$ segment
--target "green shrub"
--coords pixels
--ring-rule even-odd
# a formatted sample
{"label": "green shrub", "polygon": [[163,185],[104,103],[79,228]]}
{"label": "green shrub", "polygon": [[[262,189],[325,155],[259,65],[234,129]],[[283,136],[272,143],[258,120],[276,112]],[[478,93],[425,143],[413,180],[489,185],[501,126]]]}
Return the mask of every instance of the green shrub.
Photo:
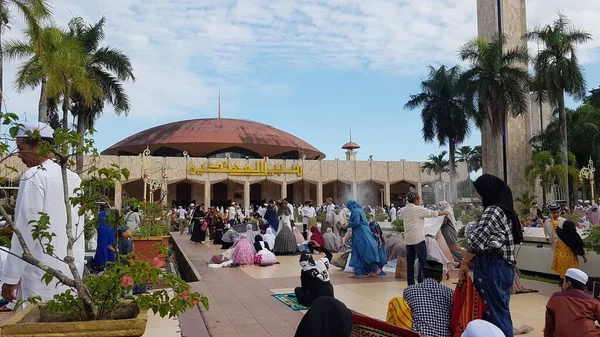
{"label": "green shrub", "polygon": [[373,219],[373,215],[370,213],[366,213],[367,222],[371,222]]}
{"label": "green shrub", "polygon": [[399,219],[398,219],[394,221],[393,220],[392,225],[393,229],[399,232],[404,232],[403,220]]}
{"label": "green shrub", "polygon": [[581,216],[576,215],[572,214],[565,214],[567,215],[562,215],[562,217],[568,220],[575,222],[576,224],[580,222],[581,222]]}
{"label": "green shrub", "polygon": [[322,223],[325,221],[326,217],[326,213],[318,213],[316,217],[317,222]]}
{"label": "green shrub", "polygon": [[600,226],[595,226],[590,229],[586,230],[587,237],[583,240],[585,247],[591,251],[596,251],[594,252],[600,253]]}
{"label": "green shrub", "polygon": [[465,233],[467,224],[465,222],[464,224],[461,228],[458,233],[458,235],[460,238],[464,238],[465,237]]}
{"label": "green shrub", "polygon": [[476,217],[466,214],[459,217],[458,218],[464,225],[475,220],[475,218]]}
{"label": "green shrub", "polygon": [[377,210],[375,216],[375,221],[378,222],[383,222],[388,219],[388,215],[384,212],[380,210]]}

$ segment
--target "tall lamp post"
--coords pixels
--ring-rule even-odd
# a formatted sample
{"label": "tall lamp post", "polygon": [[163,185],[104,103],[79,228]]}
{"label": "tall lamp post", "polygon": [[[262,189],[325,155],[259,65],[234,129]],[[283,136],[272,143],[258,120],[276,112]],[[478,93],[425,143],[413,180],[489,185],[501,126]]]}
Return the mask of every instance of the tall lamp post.
{"label": "tall lamp post", "polygon": [[591,189],[591,193],[592,201],[595,202],[594,183],[595,185],[594,175],[595,169],[593,161],[590,156],[590,158],[587,167],[583,167],[580,171],[579,178],[580,182],[583,182],[583,179],[586,179],[590,181]]}

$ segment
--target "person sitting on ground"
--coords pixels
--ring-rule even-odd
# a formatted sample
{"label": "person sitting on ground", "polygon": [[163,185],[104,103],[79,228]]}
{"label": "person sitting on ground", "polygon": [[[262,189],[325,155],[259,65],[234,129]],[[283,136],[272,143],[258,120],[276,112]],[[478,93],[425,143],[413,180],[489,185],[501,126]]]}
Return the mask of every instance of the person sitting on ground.
{"label": "person sitting on ground", "polygon": [[453,291],[449,288],[441,284],[443,277],[443,265],[437,261],[427,260],[423,267],[423,281],[416,285],[409,286],[404,290],[403,295],[411,310],[413,321],[413,330],[425,336],[451,337],[450,324],[453,302],[452,303]]}
{"label": "person sitting on ground", "polygon": [[254,239],[254,248],[257,253],[262,250],[265,249],[271,251],[271,248],[269,244],[265,241],[264,241],[262,236],[258,234],[257,234]]}
{"label": "person sitting on ground", "polygon": [[326,296],[316,299],[311,307],[303,317],[297,329],[294,337],[350,337],[352,332],[353,324],[352,312],[341,302],[333,297]]}
{"label": "person sitting on ground", "polygon": [[468,323],[466,329],[460,337],[483,337],[481,336],[490,337],[506,337],[504,333],[497,327],[491,323],[481,319],[477,319]]}
{"label": "person sitting on ground", "polygon": [[332,284],[330,283],[329,268],[329,260],[326,258],[322,258],[316,261],[314,261],[311,254],[303,253],[300,257],[299,263],[302,269],[301,274],[301,287],[296,287],[294,292],[295,292],[299,304],[309,307],[315,299],[324,296],[329,296],[334,297],[334,290]]}
{"label": "person sitting on ground", "polygon": [[544,333],[544,337],[559,337],[566,336],[589,337],[595,337],[600,336],[600,329],[595,325],[595,321],[600,321],[600,302],[596,299],[590,296],[585,293],[586,286],[588,279],[588,275],[579,269],[569,268],[565,274],[565,279],[562,285],[563,292],[554,293],[547,303]]}
{"label": "person sitting on ground", "polygon": [[254,263],[255,265],[264,266],[269,266],[277,263],[276,257],[270,250],[270,246],[267,241],[263,241],[262,235],[256,235],[254,244],[254,248],[256,252]]}
{"label": "person sitting on ground", "polygon": [[254,248],[250,243],[247,238],[247,234],[242,234],[240,238],[236,244],[233,257],[233,263],[237,265],[250,265],[254,264],[254,259],[255,255]]}
{"label": "person sitting on ground", "polygon": [[334,233],[333,232],[332,228],[328,228],[325,234],[323,234],[323,238],[325,242],[325,246],[329,251],[334,252],[338,252],[340,248],[340,243],[339,236]]}

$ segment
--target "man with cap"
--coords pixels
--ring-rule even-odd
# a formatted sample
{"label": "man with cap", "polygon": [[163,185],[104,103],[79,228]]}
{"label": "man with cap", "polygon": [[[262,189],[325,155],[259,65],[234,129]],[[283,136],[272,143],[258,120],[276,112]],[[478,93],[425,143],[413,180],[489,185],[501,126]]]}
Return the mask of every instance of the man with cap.
{"label": "man with cap", "polygon": [[[67,254],[67,212],[70,212],[72,223],[72,234],[76,239],[73,248],[73,256],[78,272],[82,273],[84,264],[85,242],[83,236],[77,236],[84,228],[84,217],[78,214],[80,207],[69,204],[66,210],[63,192],[62,168],[53,159],[55,155],[51,152],[41,155],[39,151],[42,146],[54,143],[53,130],[48,124],[35,122],[21,125],[16,137],[18,156],[28,168],[21,176],[15,210],[15,224],[22,234],[32,255],[46,265],[60,271],[69,277],[73,275],[67,264],[61,261]],[[41,279],[46,272],[14,256],[22,256],[23,250],[15,234],[13,234],[11,250],[2,269],[2,296],[9,302],[16,299],[26,299],[36,295],[41,296],[42,301],[47,301],[57,294],[63,292],[69,288],[54,280],[48,285]],[[55,257],[45,254],[42,245],[33,239],[32,232],[35,222],[40,219],[40,211],[45,213],[50,217],[48,232],[53,233],[52,243]],[[73,191],[81,185],[81,178],[74,172],[67,170],[68,197],[76,197]]]}
{"label": "man with cap", "polygon": [[562,285],[562,291],[553,294],[549,300],[546,307],[546,315],[544,333],[544,337],[561,337],[565,336],[590,337],[600,337],[600,329],[595,325],[595,321],[600,320],[600,302],[596,299],[586,294],[585,292],[588,275],[579,269],[571,268],[566,271],[564,283]]}
{"label": "man with cap", "polygon": [[441,284],[443,277],[443,265],[436,261],[428,260],[424,263],[423,274],[423,281],[417,285],[412,285],[406,288],[403,293],[403,298],[411,309],[413,324],[413,330],[425,336],[447,337],[451,337],[450,324],[453,302],[452,303],[453,292],[451,289]]}
{"label": "man with cap", "polygon": [[402,209],[400,219],[402,219],[404,224],[404,233],[406,246],[407,262],[407,279],[408,285],[414,284],[414,262],[417,257],[419,262],[418,281],[421,283],[423,279],[422,276],[423,266],[427,258],[427,249],[425,241],[424,226],[424,218],[431,218],[449,214],[444,211],[429,210],[421,206],[421,202],[419,194],[412,189],[407,195],[408,204]]}
{"label": "man with cap", "polygon": [[231,205],[227,210],[227,217],[229,220],[229,222],[232,227],[236,225],[236,215],[237,217],[236,203],[234,202],[233,201]]}
{"label": "man with cap", "polygon": [[390,221],[393,222],[397,219],[397,210],[394,205],[395,204],[392,204],[390,209],[389,212],[390,217]]}
{"label": "man with cap", "polygon": [[307,234],[307,229],[312,225],[316,225],[316,215],[317,215],[316,211],[313,206],[313,201],[308,199],[305,203],[305,207],[303,209],[302,207],[303,225],[303,234],[305,238]]}

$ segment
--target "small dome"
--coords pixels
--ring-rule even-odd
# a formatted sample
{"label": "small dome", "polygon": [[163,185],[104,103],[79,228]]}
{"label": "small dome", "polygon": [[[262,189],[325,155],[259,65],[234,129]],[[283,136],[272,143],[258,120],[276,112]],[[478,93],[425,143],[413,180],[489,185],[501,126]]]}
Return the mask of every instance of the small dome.
{"label": "small dome", "polygon": [[360,147],[358,144],[351,141],[342,146],[342,149],[348,150],[352,150],[359,149]]}

